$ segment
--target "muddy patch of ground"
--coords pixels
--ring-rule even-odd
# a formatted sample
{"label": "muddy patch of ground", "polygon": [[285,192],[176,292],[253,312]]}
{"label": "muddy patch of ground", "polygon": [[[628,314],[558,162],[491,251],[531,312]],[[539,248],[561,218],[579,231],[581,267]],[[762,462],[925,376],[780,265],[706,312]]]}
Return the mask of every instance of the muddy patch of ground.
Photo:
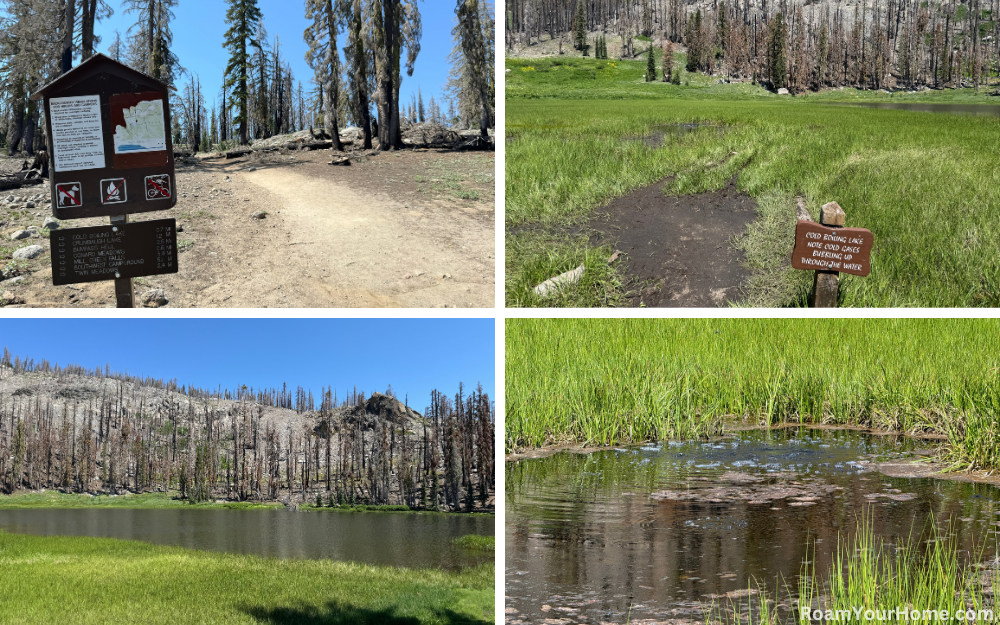
{"label": "muddy patch of ground", "polygon": [[625,275],[628,281],[630,305],[653,307],[719,307],[739,302],[741,287],[750,273],[742,264],[743,253],[732,246],[733,238],[742,235],[756,214],[756,201],[738,191],[735,178],[720,190],[695,195],[669,196],[663,194],[664,180],[616,199],[595,211],[596,217],[587,226],[598,233],[591,237],[591,245],[609,245],[622,252],[626,259]]}
{"label": "muddy patch of ground", "polygon": [[707,478],[704,485],[697,483],[703,481],[694,479],[688,481],[685,490],[660,490],[651,494],[650,499],[724,504],[746,503],[750,505],[762,505],[788,499],[789,506],[812,506],[823,497],[844,489],[815,479],[800,481],[789,480],[787,473],[780,478],[764,475],[755,475],[737,472],[727,472],[713,480]]}
{"label": "muddy patch of ground", "polygon": [[[140,303],[145,293],[162,289],[169,307],[323,307],[493,307],[495,290],[494,181],[495,157],[492,152],[410,149],[386,153],[354,153],[351,166],[330,166],[331,151],[280,151],[234,159],[202,158],[179,159],[176,166],[178,202],[173,210],[135,215],[133,221],[172,218],[178,219],[179,273],[135,279],[135,290]],[[113,283],[109,281],[53,287],[49,243],[41,224],[50,212],[48,183],[0,193],[0,305],[35,307],[114,307]],[[31,260],[13,260],[15,250],[30,245],[42,246],[43,252]],[[107,217],[63,222],[63,229],[108,224]],[[24,158],[0,158],[0,171],[19,170]],[[12,233],[35,226],[31,237],[12,241]]]}

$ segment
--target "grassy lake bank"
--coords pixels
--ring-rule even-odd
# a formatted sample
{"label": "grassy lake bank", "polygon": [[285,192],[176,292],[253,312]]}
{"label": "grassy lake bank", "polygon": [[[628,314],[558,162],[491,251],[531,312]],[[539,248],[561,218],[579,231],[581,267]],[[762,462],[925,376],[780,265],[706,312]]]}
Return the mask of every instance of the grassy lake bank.
{"label": "grassy lake bank", "polygon": [[[1000,104],[997,98],[967,90],[901,93],[830,90],[796,97],[778,96],[749,83],[719,84],[718,78],[685,73],[681,85],[642,81],[645,62],[563,58],[506,60],[506,302],[508,306],[619,306],[630,287],[620,264],[608,265],[612,247],[592,245],[588,228],[596,209],[612,199],[667,178],[664,193],[681,196],[719,189],[738,174],[738,190],[757,200],[757,218],[733,245],[743,250],[750,275],[742,302],[759,306],[802,306],[811,287],[811,272],[792,271],[786,257],[794,239],[796,197],[804,197],[815,219],[822,204],[835,200],[845,208],[849,226],[869,228],[875,235],[871,276],[842,276],[841,306],[1000,306],[1000,271],[995,252],[1000,246],[1000,172],[995,167],[994,143],[1000,118],[850,107],[840,104],[863,102],[918,102]],[[543,299],[533,293],[533,285],[580,265],[587,267],[582,281],[555,296]]]}
{"label": "grassy lake bank", "polygon": [[150,545],[142,542],[78,537],[38,537],[0,532],[0,583],[6,591],[0,601],[0,621],[15,623],[71,622],[76,623],[368,623],[445,624],[493,622],[494,566],[485,565],[457,573],[356,564],[321,560],[280,560]]}
{"label": "grassy lake bank", "polygon": [[190,508],[247,510],[248,509],[277,509],[284,508],[283,504],[270,502],[243,502],[229,501],[221,502],[211,501],[194,503],[180,498],[177,492],[165,493],[161,492],[118,495],[98,495],[67,493],[44,489],[40,491],[21,492],[9,495],[0,495],[0,509],[55,508],[110,508],[133,509],[157,509],[181,507]]}
{"label": "grassy lake bank", "polygon": [[857,425],[881,430],[943,436],[943,460],[956,468],[1000,468],[1000,360],[993,347],[1000,343],[1000,324],[996,320],[968,319],[509,319],[506,323],[506,451],[570,441],[599,446],[668,439],[693,439],[720,432],[727,417],[753,424],[802,423]]}

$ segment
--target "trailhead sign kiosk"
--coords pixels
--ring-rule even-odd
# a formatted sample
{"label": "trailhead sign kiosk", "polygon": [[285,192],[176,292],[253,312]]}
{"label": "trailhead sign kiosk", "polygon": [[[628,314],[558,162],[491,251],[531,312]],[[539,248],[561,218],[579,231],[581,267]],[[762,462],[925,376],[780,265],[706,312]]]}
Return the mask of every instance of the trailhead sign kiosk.
{"label": "trailhead sign kiosk", "polygon": [[50,231],[53,284],[58,285],[114,279],[117,307],[134,307],[133,277],[177,273],[176,220],[168,219],[129,223],[128,214],[165,210],[176,206],[176,186],[167,85],[98,53],[31,95],[32,100],[44,99],[47,142],[50,156],[50,193],[54,218],[61,220],[108,216],[111,225]]}

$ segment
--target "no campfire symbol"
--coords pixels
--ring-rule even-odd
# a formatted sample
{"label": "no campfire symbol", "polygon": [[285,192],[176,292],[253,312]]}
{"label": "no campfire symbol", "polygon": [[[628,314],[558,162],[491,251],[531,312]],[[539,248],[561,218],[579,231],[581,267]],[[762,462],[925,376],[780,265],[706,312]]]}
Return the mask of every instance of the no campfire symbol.
{"label": "no campfire symbol", "polygon": [[55,185],[57,197],[57,207],[61,208],[68,207],[78,207],[82,206],[82,199],[81,184],[78,182],[70,182],[66,183],[60,183]]}
{"label": "no campfire symbol", "polygon": [[170,176],[165,174],[151,176],[145,177],[145,196],[147,200],[152,200],[171,199]]}
{"label": "no campfire symbol", "polygon": [[126,202],[127,198],[127,190],[125,178],[117,178],[115,179],[105,179],[100,182],[102,201],[103,205],[122,203]]}

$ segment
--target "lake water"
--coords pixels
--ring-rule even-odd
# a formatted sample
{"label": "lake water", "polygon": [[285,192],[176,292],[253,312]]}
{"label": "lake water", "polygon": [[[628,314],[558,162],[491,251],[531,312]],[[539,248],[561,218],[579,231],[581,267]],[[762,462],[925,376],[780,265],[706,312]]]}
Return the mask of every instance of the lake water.
{"label": "lake water", "polygon": [[493,560],[493,555],[461,549],[453,544],[454,539],[467,534],[494,535],[494,517],[447,514],[262,510],[192,509],[136,510],[110,509],[28,509],[24,510],[0,510],[0,527],[6,531],[39,535],[61,535],[117,538],[206,550],[283,558],[330,559],[371,564],[421,568],[427,567],[455,569]]}
{"label": "lake water", "polygon": [[743,433],[712,442],[668,443],[585,454],[565,453],[506,465],[506,600],[508,624],[545,623],[545,619],[568,618],[571,623],[634,623],[643,619],[690,619],[704,624],[703,607],[716,598],[765,583],[773,592],[778,578],[794,587],[804,559],[814,560],[818,572],[827,571],[840,536],[852,535],[863,512],[870,516],[875,533],[896,544],[936,523],[965,552],[983,544],[994,554],[1000,510],[1000,490],[992,486],[931,479],[890,478],[873,470],[872,463],[909,456],[917,443],[913,439],[878,437],[836,430],[784,429]]}
{"label": "lake water", "polygon": [[979,104],[921,103],[866,102],[868,103],[830,103],[851,106],[858,106],[872,108],[907,110],[911,111],[945,113],[982,116],[1000,117],[1000,104],[995,105]]}

